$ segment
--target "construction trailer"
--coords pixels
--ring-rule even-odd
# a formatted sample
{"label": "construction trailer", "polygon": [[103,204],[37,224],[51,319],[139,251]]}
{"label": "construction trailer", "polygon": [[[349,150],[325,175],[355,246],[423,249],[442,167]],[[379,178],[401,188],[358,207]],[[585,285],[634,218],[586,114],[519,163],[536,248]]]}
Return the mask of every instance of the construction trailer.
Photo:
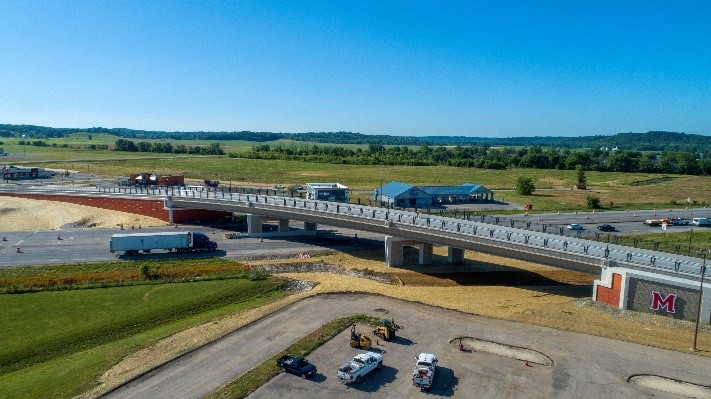
{"label": "construction trailer", "polygon": [[23,167],[8,166],[4,166],[0,169],[0,173],[2,177],[2,180],[18,180],[27,179],[50,178],[56,174],[54,172],[45,170],[44,168],[35,168],[31,167],[27,168]]}
{"label": "construction trailer", "polygon": [[184,186],[184,176],[165,175],[145,173],[140,173],[138,174],[132,174],[127,178],[123,178],[119,180],[119,185],[124,186],[137,186],[142,187],[157,186],[161,187]]}

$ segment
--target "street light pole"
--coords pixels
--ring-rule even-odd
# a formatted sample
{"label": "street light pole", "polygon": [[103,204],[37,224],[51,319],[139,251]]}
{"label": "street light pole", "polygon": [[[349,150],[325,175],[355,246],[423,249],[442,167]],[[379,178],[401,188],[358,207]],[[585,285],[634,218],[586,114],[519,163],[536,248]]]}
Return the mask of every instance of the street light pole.
{"label": "street light pole", "polygon": [[380,169],[381,174],[380,179],[380,192],[379,190],[380,197],[379,206],[382,206],[383,196],[382,192],[383,186],[383,170],[385,159],[385,150],[383,146],[381,165],[381,171]]}
{"label": "street light pole", "polygon": [[699,297],[697,309],[697,313],[695,330],[692,350],[695,352],[697,351],[697,341],[699,326],[703,295],[703,285],[706,268],[706,253],[703,256],[703,263],[701,269],[701,276],[699,292]]}

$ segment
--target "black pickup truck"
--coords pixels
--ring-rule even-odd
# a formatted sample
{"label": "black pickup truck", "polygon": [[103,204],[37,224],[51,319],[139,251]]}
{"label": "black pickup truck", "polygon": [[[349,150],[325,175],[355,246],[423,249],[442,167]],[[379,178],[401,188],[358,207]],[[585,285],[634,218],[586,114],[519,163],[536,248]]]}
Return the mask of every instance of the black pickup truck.
{"label": "black pickup truck", "polygon": [[277,366],[279,367],[284,371],[297,375],[301,376],[303,378],[309,378],[316,374],[317,369],[314,365],[309,363],[305,358],[298,356],[291,356],[287,355],[283,356],[276,361]]}

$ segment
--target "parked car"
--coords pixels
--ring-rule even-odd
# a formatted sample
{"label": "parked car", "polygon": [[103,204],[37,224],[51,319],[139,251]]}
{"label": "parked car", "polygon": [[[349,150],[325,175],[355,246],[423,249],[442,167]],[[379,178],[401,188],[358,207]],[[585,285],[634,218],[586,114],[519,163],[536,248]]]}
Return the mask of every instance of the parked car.
{"label": "parked car", "polygon": [[584,227],[581,225],[573,223],[574,224],[569,224],[567,227],[568,230],[584,230]]}
{"label": "parked car", "polygon": [[276,362],[277,366],[279,367],[284,371],[293,374],[301,376],[303,378],[307,378],[311,377],[316,373],[317,369],[315,366],[302,357],[298,356],[292,356],[286,355],[279,358]]}
{"label": "parked car", "polygon": [[598,225],[597,228],[598,230],[606,232],[611,232],[616,230],[617,229],[613,226],[609,224]]}
{"label": "parked car", "polygon": [[672,225],[687,225],[689,224],[689,220],[685,218],[671,218],[670,221]]}

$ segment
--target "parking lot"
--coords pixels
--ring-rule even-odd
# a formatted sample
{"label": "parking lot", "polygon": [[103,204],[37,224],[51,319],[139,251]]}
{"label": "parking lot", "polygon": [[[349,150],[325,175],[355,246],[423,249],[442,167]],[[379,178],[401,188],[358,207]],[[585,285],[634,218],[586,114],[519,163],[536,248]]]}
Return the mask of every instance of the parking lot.
{"label": "parking lot", "polygon": [[[516,326],[513,330],[499,324],[497,331],[479,323],[489,324],[487,320],[471,316],[456,317],[454,312],[423,306],[421,322],[412,323],[414,312],[400,321],[409,321],[398,333],[398,338],[392,342],[376,341],[371,327],[358,325],[356,330],[373,338],[373,350],[383,352],[384,366],[369,373],[359,384],[343,385],[336,376],[338,367],[361,351],[349,347],[350,330],[346,330],[307,357],[319,369],[313,380],[306,380],[292,374],[282,373],[251,394],[249,398],[371,398],[375,396],[387,398],[437,397],[478,398],[577,398],[600,397],[632,398],[649,397],[674,398],[678,396],[628,383],[626,378],[637,373],[657,373],[680,379],[684,376],[697,383],[704,379],[699,372],[710,363],[707,359],[622,342],[505,322],[507,327]],[[465,345],[463,352],[458,350],[457,341],[449,343],[459,336],[479,337],[515,348],[532,348],[553,359],[553,366],[530,363],[527,367],[524,362],[508,356],[468,349]],[[423,351],[433,353],[440,359],[431,391],[421,391],[412,385],[412,373],[416,356]],[[384,317],[393,317],[398,323],[397,310]],[[698,365],[685,364],[683,358]],[[492,326],[501,322],[491,321]],[[418,307],[414,303],[407,308]]]}

